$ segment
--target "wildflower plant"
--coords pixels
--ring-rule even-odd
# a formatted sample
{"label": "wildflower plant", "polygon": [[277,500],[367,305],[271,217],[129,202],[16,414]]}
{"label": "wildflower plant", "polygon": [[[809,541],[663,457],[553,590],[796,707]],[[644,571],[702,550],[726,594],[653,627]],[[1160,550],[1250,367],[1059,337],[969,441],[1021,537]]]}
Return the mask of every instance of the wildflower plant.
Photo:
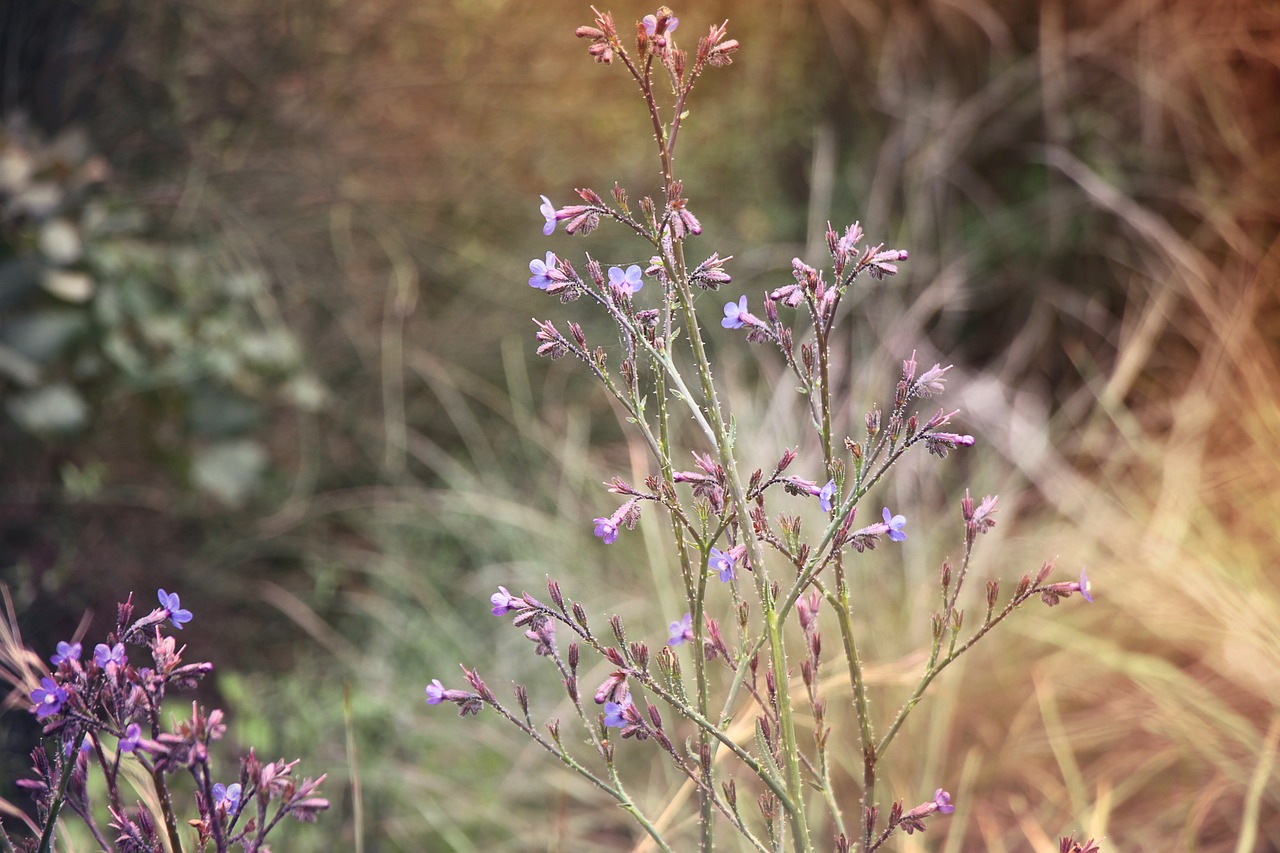
{"label": "wildflower plant", "polygon": [[[530,285],[565,303],[580,302],[613,321],[617,347],[597,344],[573,321],[536,320],[537,353],[552,358],[571,356],[619,403],[652,457],[653,473],[638,485],[615,477],[605,485],[622,502],[592,520],[595,535],[610,546],[647,511],[659,515],[669,532],[687,608],[669,624],[667,639],[633,639],[617,614],[603,628],[551,578],[546,601],[501,587],[490,598],[492,614],[509,619],[558,673],[588,748],[558,719],[535,723],[527,686],[517,683],[512,700],[501,699],[476,671],[463,668],[465,687],[451,688],[434,679],[425,691],[428,704],[454,703],[464,717],[489,708],[627,810],[662,851],[676,845],[628,789],[619,768],[640,753],[659,754],[692,783],[698,794],[698,850],[711,851],[720,827],[736,832],[756,851],[877,850],[899,831],[913,833],[956,809],[947,790],[927,782],[901,796],[924,799],[912,808],[885,787],[883,767],[906,720],[936,676],[1035,596],[1051,606],[1079,591],[1090,599],[1088,579],[1049,583],[1052,561],[1019,579],[1009,597],[991,580],[977,600],[978,623],[966,626],[967,580],[977,539],[996,524],[997,498],[962,499],[962,558],[941,564],[929,652],[908,699],[888,717],[873,716],[857,626],[869,603],[855,596],[850,580],[862,553],[909,536],[908,516],[877,505],[879,519],[858,527],[859,512],[899,459],[922,450],[940,459],[975,444],[974,436],[949,431],[958,413],[928,402],[944,393],[949,366],[919,367],[913,352],[887,390],[891,405],[866,411],[858,436],[837,435],[834,414],[844,405],[832,383],[832,342],[841,308],[852,289],[892,277],[909,253],[867,240],[859,224],[826,233],[830,272],[794,259],[791,279],[760,295],[741,294],[709,307],[710,295],[731,285],[730,255],[692,253],[702,229],[674,165],[691,93],[703,72],[729,65],[740,44],[727,36],[727,22],[710,26],[689,53],[675,39],[680,20],[665,6],[625,30],[595,8],[594,22],[575,31],[597,63],[622,69],[636,85],[651,121],[662,178],[661,194],[635,202],[617,183],[607,198],[589,188],[576,190],[581,202],[558,208],[542,195],[543,234],[551,236],[560,222],[570,237],[584,237],[605,222],[633,234],[650,260],[645,268],[553,251],[530,263]],[[747,471],[738,454],[739,425],[729,415],[706,350],[711,333],[730,346],[739,335],[780,357],[797,381],[808,415],[797,427],[797,448],[812,430],[813,459],[783,447],[771,468]],[[848,670],[854,733],[834,738],[819,672],[834,665]],[[861,779],[833,779],[832,749],[855,740],[862,756]],[[815,499],[824,521],[811,532],[797,513],[797,500]],[[583,684],[585,667],[602,660],[609,673],[599,685]],[[730,724],[752,720],[753,737],[733,735]],[[838,637],[834,662],[822,635],[833,627]]]}
{"label": "wildflower plant", "polygon": [[[39,658],[24,648],[14,629],[4,631],[0,645],[0,671],[19,693],[38,677],[40,686],[27,691],[30,712],[42,723],[45,743],[32,751],[33,776],[17,782],[35,798],[36,822],[27,821],[32,838],[15,841],[0,826],[0,850],[53,851],[65,809],[80,817],[100,850],[127,853],[179,853],[183,851],[266,851],[267,837],[286,816],[309,822],[330,805],[317,791],[324,778],[295,778],[296,761],[262,762],[252,749],[240,759],[237,775],[219,782],[211,747],[227,732],[222,711],[191,706],[190,716],[170,721],[162,718],[164,703],[172,691],[190,689],[214,669],[209,662],[185,662],[185,650],[165,628],[179,629],[195,617],[182,606],[179,594],[160,589],[157,606],[136,620],[132,595],[117,606],[117,627],[87,656],[80,642],[58,642],[50,674],[40,677]],[[88,778],[96,770],[104,782],[105,803],[96,802]],[[126,802],[126,783],[132,785],[141,801]],[[189,775],[192,783],[175,786],[173,776]]]}

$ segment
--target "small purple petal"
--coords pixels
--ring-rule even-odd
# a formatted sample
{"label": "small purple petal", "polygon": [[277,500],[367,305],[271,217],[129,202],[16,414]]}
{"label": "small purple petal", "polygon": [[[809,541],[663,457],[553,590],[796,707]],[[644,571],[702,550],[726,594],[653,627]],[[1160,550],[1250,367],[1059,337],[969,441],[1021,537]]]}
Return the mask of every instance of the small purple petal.
{"label": "small purple petal", "polygon": [[530,286],[544,290],[554,281],[549,274],[556,268],[557,259],[553,252],[547,252],[545,261],[534,258],[528,266],[533,275],[528,280]]}
{"label": "small purple petal", "polygon": [[1086,574],[1086,570],[1083,566],[1080,575],[1079,584],[1080,592],[1087,602],[1093,603],[1094,599],[1091,593],[1091,584]]}
{"label": "small purple petal", "polygon": [[727,303],[724,307],[724,313],[725,317],[722,321],[722,327],[730,329],[737,329],[743,327],[743,322],[740,315],[747,313],[747,298],[744,294],[737,303],[731,302]]}
{"label": "small purple petal", "polygon": [[141,729],[139,723],[131,723],[126,727],[125,737],[120,739],[118,746],[119,750],[126,753],[135,751],[141,738]]}
{"label": "small purple petal", "polygon": [[835,483],[833,478],[823,486],[818,495],[822,511],[828,513],[832,511],[832,498],[835,493]]}
{"label": "small purple petal", "polygon": [[610,518],[602,517],[598,517],[593,520],[595,524],[594,535],[601,538],[606,545],[611,544],[616,541],[618,534],[618,526]]}
{"label": "small purple petal", "polygon": [[544,236],[549,236],[554,232],[557,220],[555,207],[545,195],[541,195],[542,204],[540,207],[540,212],[546,221],[543,230]]}
{"label": "small purple petal", "polygon": [[425,689],[428,704],[440,704],[444,699],[445,689],[438,679],[434,679]]}
{"label": "small purple petal", "polygon": [[643,272],[640,266],[632,264],[625,271],[618,267],[609,267],[608,274],[610,286],[636,294],[643,286]]}
{"label": "small purple petal", "polygon": [[735,577],[733,556],[713,547],[711,550],[708,562],[709,568],[718,572],[720,581],[725,582],[732,581]]}
{"label": "small purple petal", "polygon": [[179,596],[177,593],[167,593],[162,587],[158,592],[158,598],[162,607],[170,612],[170,623],[177,629],[182,630],[182,624],[191,621],[193,617],[190,611],[181,608]]}
{"label": "small purple petal", "polygon": [[669,628],[669,636],[668,645],[674,647],[682,644],[692,638],[692,621],[690,613],[686,613],[680,621],[670,623]]}
{"label": "small purple petal", "polygon": [[82,653],[82,647],[80,643],[76,643],[58,642],[56,649],[56,654],[50,657],[50,661],[54,666],[58,666],[65,661],[78,661]]}
{"label": "small purple petal", "polygon": [[491,595],[490,599],[492,607],[490,612],[496,616],[501,616],[513,609],[513,597],[504,586],[498,586],[499,592]]}
{"label": "small purple petal", "polygon": [[890,540],[898,542],[903,541],[908,537],[903,528],[906,522],[906,518],[901,515],[892,515],[889,509],[883,507],[882,517],[886,526],[889,528],[888,533]]}

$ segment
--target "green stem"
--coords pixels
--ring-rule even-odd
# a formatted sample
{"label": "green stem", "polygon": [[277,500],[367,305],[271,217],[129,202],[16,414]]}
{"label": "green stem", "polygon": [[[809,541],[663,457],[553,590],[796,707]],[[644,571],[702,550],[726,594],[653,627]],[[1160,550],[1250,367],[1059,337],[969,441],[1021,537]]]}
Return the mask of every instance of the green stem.
{"label": "green stem", "polygon": [[72,747],[70,759],[62,761],[62,774],[57,792],[50,806],[50,811],[39,842],[38,849],[39,853],[52,853],[52,847],[55,829],[62,804],[64,803],[71,776],[73,775],[75,762],[78,758],[81,745],[87,733],[82,731],[77,737]]}

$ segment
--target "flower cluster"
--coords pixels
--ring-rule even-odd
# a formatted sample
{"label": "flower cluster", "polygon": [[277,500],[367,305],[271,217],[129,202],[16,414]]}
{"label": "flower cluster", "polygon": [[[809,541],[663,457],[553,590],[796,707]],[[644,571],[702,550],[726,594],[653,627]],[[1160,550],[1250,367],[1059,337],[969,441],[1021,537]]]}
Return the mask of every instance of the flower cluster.
{"label": "flower cluster", "polygon": [[[42,745],[32,752],[34,776],[17,784],[33,793],[44,838],[52,838],[63,804],[82,818],[102,849],[128,851],[182,849],[175,800],[166,777],[181,772],[195,779],[195,796],[191,805],[197,817],[186,822],[195,829],[200,848],[227,851],[234,845],[245,850],[261,850],[267,833],[284,815],[311,821],[330,804],[316,793],[322,779],[292,779],[293,762],[260,763],[251,750],[240,762],[239,782],[212,783],[210,745],[225,734],[222,711],[192,706],[191,716],[166,729],[160,715],[163,703],[173,690],[191,688],[213,669],[208,662],[185,663],[184,649],[162,631],[166,624],[178,630],[195,617],[181,606],[180,595],[159,589],[158,606],[136,619],[132,595],[118,605],[116,627],[85,661],[81,641],[60,641],[50,659],[54,669],[29,691],[32,713],[44,724],[43,735],[56,740],[60,748],[48,751]],[[120,775],[126,755],[152,781],[158,812],[123,802]],[[94,764],[104,778],[114,842],[98,826],[87,777]],[[3,654],[16,660],[26,650],[5,648]],[[254,803],[252,816],[242,819],[246,803]],[[130,649],[139,650],[144,661],[130,660]]]}

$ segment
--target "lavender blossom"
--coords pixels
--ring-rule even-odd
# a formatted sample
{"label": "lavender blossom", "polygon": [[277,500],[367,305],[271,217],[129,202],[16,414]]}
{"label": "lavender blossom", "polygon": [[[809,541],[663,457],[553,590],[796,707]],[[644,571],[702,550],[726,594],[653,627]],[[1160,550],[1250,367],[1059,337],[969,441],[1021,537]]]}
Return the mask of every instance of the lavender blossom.
{"label": "lavender blossom", "polygon": [[162,608],[166,609],[169,613],[170,621],[175,628],[181,630],[184,623],[191,621],[193,617],[191,612],[181,608],[178,593],[168,593],[163,589],[158,589],[158,598]]}
{"label": "lavender blossom", "polygon": [[1091,593],[1091,584],[1086,573],[1086,568],[1082,566],[1079,581],[1076,587],[1086,601],[1093,603],[1094,599]]}
{"label": "lavender blossom", "polygon": [[628,292],[632,294],[639,292],[643,285],[642,271],[639,265],[632,264],[624,271],[619,267],[610,267],[608,271],[609,282],[612,287],[621,292]]}
{"label": "lavender blossom", "polygon": [[60,712],[63,705],[67,700],[67,692],[50,678],[44,676],[41,680],[41,687],[31,691],[30,698],[35,706],[33,710],[38,720],[42,720]]}
{"label": "lavender blossom", "polygon": [[96,644],[94,652],[94,661],[101,668],[105,669],[109,663],[113,663],[117,666],[123,667],[127,661],[125,649],[123,643],[117,643],[110,648],[105,644]]}
{"label": "lavender blossom", "polygon": [[125,736],[119,740],[118,747],[119,751],[126,753],[133,752],[138,748],[141,738],[141,726],[137,723],[131,723],[126,727]]}
{"label": "lavender blossom", "polygon": [[611,544],[616,541],[620,528],[625,525],[628,529],[633,529],[639,518],[638,500],[634,498],[625,503],[609,517],[598,517],[593,520],[595,524],[594,535],[602,539],[605,545]]}
{"label": "lavender blossom", "polygon": [[731,302],[727,303],[724,307],[724,318],[721,322],[723,328],[734,329],[742,328],[749,314],[747,308],[747,298],[744,294],[737,303]]}
{"label": "lavender blossom", "polygon": [[902,815],[900,825],[909,835],[916,831],[925,832],[924,819],[936,813],[947,814],[954,813],[955,807],[951,804],[949,793],[942,789],[937,789],[932,800],[915,807]]}
{"label": "lavender blossom", "polygon": [[604,723],[605,727],[624,728],[627,724],[624,716],[628,707],[632,704],[629,693],[624,693],[618,702],[606,702],[604,706]]}
{"label": "lavender blossom", "polygon": [[675,647],[694,639],[692,628],[692,618],[690,613],[685,613],[683,617],[680,621],[670,623],[669,628],[669,635],[668,646]]}
{"label": "lavender blossom", "polygon": [[734,580],[736,576],[734,570],[735,559],[732,553],[721,552],[719,549],[712,547],[708,562],[709,569],[718,572],[720,581],[727,582]]}
{"label": "lavender blossom", "polygon": [[882,517],[887,528],[887,532],[891,541],[899,542],[904,540],[908,537],[903,528],[907,520],[903,515],[892,515],[888,507],[883,507]]}
{"label": "lavender blossom", "polygon": [[836,489],[834,479],[830,479],[822,488],[818,494],[820,505],[823,512],[828,513],[832,512],[832,499],[835,494]]}
{"label": "lavender blossom", "polygon": [[[644,16],[642,23],[647,35],[652,36],[656,35],[658,21],[657,17],[653,14]],[[679,24],[679,19],[673,15],[666,18],[666,24],[663,31],[667,33],[673,33]]]}
{"label": "lavender blossom", "polygon": [[496,616],[504,615],[511,610],[518,609],[520,599],[510,594],[506,587],[498,586],[499,591],[490,596],[490,601],[492,606],[491,613]]}
{"label": "lavender blossom", "polygon": [[239,809],[242,787],[238,782],[227,786],[217,782],[213,787],[212,792],[215,808],[224,808],[230,814],[235,814]]}
{"label": "lavender blossom", "polygon": [[595,523],[594,535],[602,539],[605,545],[613,544],[616,540],[618,535],[618,526],[610,518],[602,517],[598,517],[593,519]]}
{"label": "lavender blossom", "polygon": [[56,654],[50,657],[51,663],[56,667],[67,661],[79,661],[82,653],[82,647],[80,643],[75,643],[59,642],[56,647]]}
{"label": "lavender blossom", "polygon": [[545,290],[559,279],[553,275],[556,271],[557,258],[553,252],[546,252],[545,262],[535,258],[529,262],[529,269],[533,274],[528,281],[530,286],[538,289]]}
{"label": "lavender blossom", "polygon": [[542,204],[539,209],[545,220],[543,231],[544,236],[550,236],[555,230],[557,219],[556,210],[546,195],[541,195]]}
{"label": "lavender blossom", "polygon": [[431,683],[426,688],[427,703],[432,705],[439,704],[443,701],[446,691],[441,682],[437,679],[433,679]]}

